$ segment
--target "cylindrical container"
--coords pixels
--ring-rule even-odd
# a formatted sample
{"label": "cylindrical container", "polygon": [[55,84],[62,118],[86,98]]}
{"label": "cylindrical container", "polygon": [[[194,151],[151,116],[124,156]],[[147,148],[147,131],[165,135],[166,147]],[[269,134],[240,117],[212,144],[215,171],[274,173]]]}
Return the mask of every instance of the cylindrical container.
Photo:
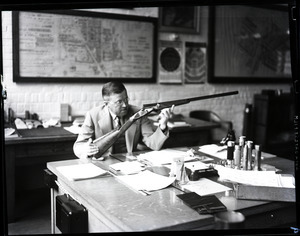
{"label": "cylindrical container", "polygon": [[242,170],[247,170],[248,168],[248,149],[247,145],[245,145],[243,151],[243,157]]}
{"label": "cylindrical container", "polygon": [[231,160],[233,160],[233,156],[234,152],[235,142],[233,141],[228,141],[227,144],[227,160],[233,161]]}
{"label": "cylindrical container", "polygon": [[236,169],[240,169],[241,155],[241,151],[240,146],[236,146],[235,148],[234,155],[234,164],[236,168]]}
{"label": "cylindrical container", "polygon": [[240,136],[239,139],[240,154],[241,155],[240,158],[240,163],[243,163],[243,152],[246,140],[246,136]]}
{"label": "cylindrical container", "polygon": [[245,144],[246,136],[240,136],[239,139],[239,145],[241,146],[242,145],[243,146]]}
{"label": "cylindrical container", "polygon": [[248,169],[250,170],[254,169],[252,167],[252,157],[253,143],[252,141],[247,141],[248,153]]}
{"label": "cylindrical container", "polygon": [[255,165],[254,169],[257,170],[261,170],[261,149],[260,145],[255,145]]}
{"label": "cylindrical container", "polygon": [[245,218],[245,217],[242,213],[233,211],[223,211],[225,212],[220,212],[216,213],[214,217],[215,223],[215,229],[221,230],[236,229],[240,229],[244,228]]}

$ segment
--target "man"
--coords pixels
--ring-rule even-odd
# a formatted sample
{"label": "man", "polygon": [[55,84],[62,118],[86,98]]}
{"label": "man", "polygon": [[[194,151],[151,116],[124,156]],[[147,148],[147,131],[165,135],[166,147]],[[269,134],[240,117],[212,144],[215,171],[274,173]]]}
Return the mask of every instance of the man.
{"label": "man", "polygon": [[[140,110],[136,107],[129,104],[128,100],[127,91],[124,85],[119,82],[110,82],[105,84],[102,89],[102,96],[104,101],[103,105],[94,108],[87,112],[84,122],[73,148],[75,155],[80,158],[87,158],[95,155],[104,147],[100,142],[92,143],[92,141],[104,135],[123,124],[133,115]],[[137,145],[141,141],[148,147],[153,150],[159,150],[162,146],[169,135],[167,123],[173,112],[173,107],[169,109],[163,109],[159,115],[159,125],[155,131],[153,131],[151,122],[145,117],[139,119],[132,124],[125,134],[118,139],[112,147],[107,150],[103,156],[105,156],[111,153],[130,153],[137,149]]]}

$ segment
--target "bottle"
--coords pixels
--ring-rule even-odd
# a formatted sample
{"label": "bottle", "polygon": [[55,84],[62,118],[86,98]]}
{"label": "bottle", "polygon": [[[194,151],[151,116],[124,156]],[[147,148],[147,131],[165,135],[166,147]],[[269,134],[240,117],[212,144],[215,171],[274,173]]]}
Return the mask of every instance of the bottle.
{"label": "bottle", "polygon": [[254,170],[256,170],[260,171],[261,169],[261,149],[260,145],[255,145],[255,159]]}
{"label": "bottle", "polygon": [[234,153],[235,143],[234,141],[228,141],[227,144],[227,159],[230,166],[231,168],[233,165],[233,157]]}
{"label": "bottle", "polygon": [[240,136],[239,139],[240,155],[240,164],[243,164],[244,160],[244,154],[243,156],[244,150],[244,148],[246,140],[246,136]]}
{"label": "bottle", "polygon": [[253,169],[252,164],[252,155],[253,145],[253,141],[247,141],[248,153],[248,169],[251,170]]}
{"label": "bottle", "polygon": [[236,169],[240,169],[241,155],[241,150],[239,145],[237,145],[236,147],[235,145],[234,158],[234,164]]}
{"label": "bottle", "polygon": [[247,170],[248,168],[248,149],[247,145],[244,145],[243,152],[243,161],[242,170]]}

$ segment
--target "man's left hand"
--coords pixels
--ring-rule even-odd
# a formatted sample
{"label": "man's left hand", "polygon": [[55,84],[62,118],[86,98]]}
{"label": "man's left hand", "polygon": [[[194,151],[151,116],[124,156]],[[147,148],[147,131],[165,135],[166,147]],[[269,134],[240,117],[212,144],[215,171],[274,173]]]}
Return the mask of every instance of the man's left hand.
{"label": "man's left hand", "polygon": [[160,111],[162,112],[160,113],[158,119],[159,117],[159,126],[162,131],[165,131],[167,127],[167,123],[170,118],[172,117],[174,108],[175,107],[173,104],[171,108],[166,108]]}

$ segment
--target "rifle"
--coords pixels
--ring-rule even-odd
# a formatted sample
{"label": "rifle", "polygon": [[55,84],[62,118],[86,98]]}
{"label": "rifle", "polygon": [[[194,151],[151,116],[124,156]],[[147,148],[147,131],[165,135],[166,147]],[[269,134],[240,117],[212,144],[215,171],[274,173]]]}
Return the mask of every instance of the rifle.
{"label": "rifle", "polygon": [[160,110],[171,107],[171,106],[176,105],[174,106],[183,105],[189,103],[192,101],[195,101],[220,97],[238,94],[238,91],[231,91],[233,92],[228,92],[209,95],[195,97],[183,99],[169,101],[157,103],[144,104],[142,109],[140,110],[128,119],[123,125],[123,126],[118,129],[114,129],[106,134],[93,141],[99,148],[99,152],[94,156],[97,158],[101,157],[118,139],[121,135],[123,135],[126,131],[134,122],[143,117],[148,116],[151,112]]}
{"label": "rifle", "polygon": [[215,94],[202,96],[201,96],[189,98],[176,100],[169,101],[158,103],[143,104],[143,108],[151,107],[155,109],[153,110],[159,110],[170,107],[173,105],[178,106],[178,105],[182,105],[190,103],[192,101],[196,101],[200,100],[209,99],[213,98],[226,96],[238,94],[238,91],[233,91],[229,92]]}

